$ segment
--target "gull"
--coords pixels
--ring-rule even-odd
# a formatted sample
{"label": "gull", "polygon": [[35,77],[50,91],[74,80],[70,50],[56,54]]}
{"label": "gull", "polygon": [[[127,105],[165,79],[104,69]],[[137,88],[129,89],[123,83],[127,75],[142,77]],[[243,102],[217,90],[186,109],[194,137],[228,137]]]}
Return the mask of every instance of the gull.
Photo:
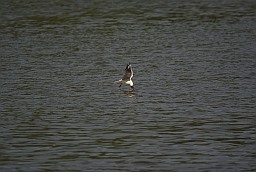
{"label": "gull", "polygon": [[133,81],[131,79],[133,76],[133,72],[131,66],[130,62],[129,65],[128,63],[125,69],[125,72],[123,78],[117,81],[114,82],[121,85],[119,87],[123,86],[122,85],[122,84],[126,84],[131,85],[129,86],[133,89],[131,90],[134,90]]}

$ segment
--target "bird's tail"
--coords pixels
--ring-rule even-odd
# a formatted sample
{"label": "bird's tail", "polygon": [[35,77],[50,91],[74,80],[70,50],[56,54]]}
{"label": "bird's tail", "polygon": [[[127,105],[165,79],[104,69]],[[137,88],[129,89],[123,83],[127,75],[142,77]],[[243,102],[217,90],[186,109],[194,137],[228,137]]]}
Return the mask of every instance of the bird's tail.
{"label": "bird's tail", "polygon": [[117,84],[121,84],[122,82],[121,78],[120,80],[114,82]]}

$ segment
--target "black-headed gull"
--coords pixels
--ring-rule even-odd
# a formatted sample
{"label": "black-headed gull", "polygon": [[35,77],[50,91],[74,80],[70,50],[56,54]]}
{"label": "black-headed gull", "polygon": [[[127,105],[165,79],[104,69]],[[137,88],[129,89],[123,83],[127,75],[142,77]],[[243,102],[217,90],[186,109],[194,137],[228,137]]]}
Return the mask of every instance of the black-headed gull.
{"label": "black-headed gull", "polygon": [[121,85],[119,86],[120,88],[122,84],[126,84],[131,85],[129,86],[133,89],[131,90],[134,90],[133,81],[131,80],[133,76],[133,72],[131,66],[130,62],[129,65],[128,63],[125,69],[125,72],[123,78],[117,81],[114,82]]}

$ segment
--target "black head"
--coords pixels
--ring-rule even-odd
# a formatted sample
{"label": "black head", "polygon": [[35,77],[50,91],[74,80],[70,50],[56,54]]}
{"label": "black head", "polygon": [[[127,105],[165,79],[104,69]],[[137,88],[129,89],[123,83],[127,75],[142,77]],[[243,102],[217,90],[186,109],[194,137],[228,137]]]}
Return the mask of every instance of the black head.
{"label": "black head", "polygon": [[130,62],[128,65],[127,63],[126,69],[129,69],[131,66]]}

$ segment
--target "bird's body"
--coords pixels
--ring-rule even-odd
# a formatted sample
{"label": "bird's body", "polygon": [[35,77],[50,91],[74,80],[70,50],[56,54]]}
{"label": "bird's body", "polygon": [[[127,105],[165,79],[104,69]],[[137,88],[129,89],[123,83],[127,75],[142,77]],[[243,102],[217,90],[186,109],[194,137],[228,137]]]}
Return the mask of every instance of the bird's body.
{"label": "bird's body", "polygon": [[132,82],[133,72],[131,66],[130,62],[129,65],[128,63],[125,69],[125,73],[122,79],[115,82],[116,83],[121,85],[119,86],[120,88],[122,84],[126,84],[131,85],[129,86],[133,89],[131,90],[134,90],[133,81]]}

